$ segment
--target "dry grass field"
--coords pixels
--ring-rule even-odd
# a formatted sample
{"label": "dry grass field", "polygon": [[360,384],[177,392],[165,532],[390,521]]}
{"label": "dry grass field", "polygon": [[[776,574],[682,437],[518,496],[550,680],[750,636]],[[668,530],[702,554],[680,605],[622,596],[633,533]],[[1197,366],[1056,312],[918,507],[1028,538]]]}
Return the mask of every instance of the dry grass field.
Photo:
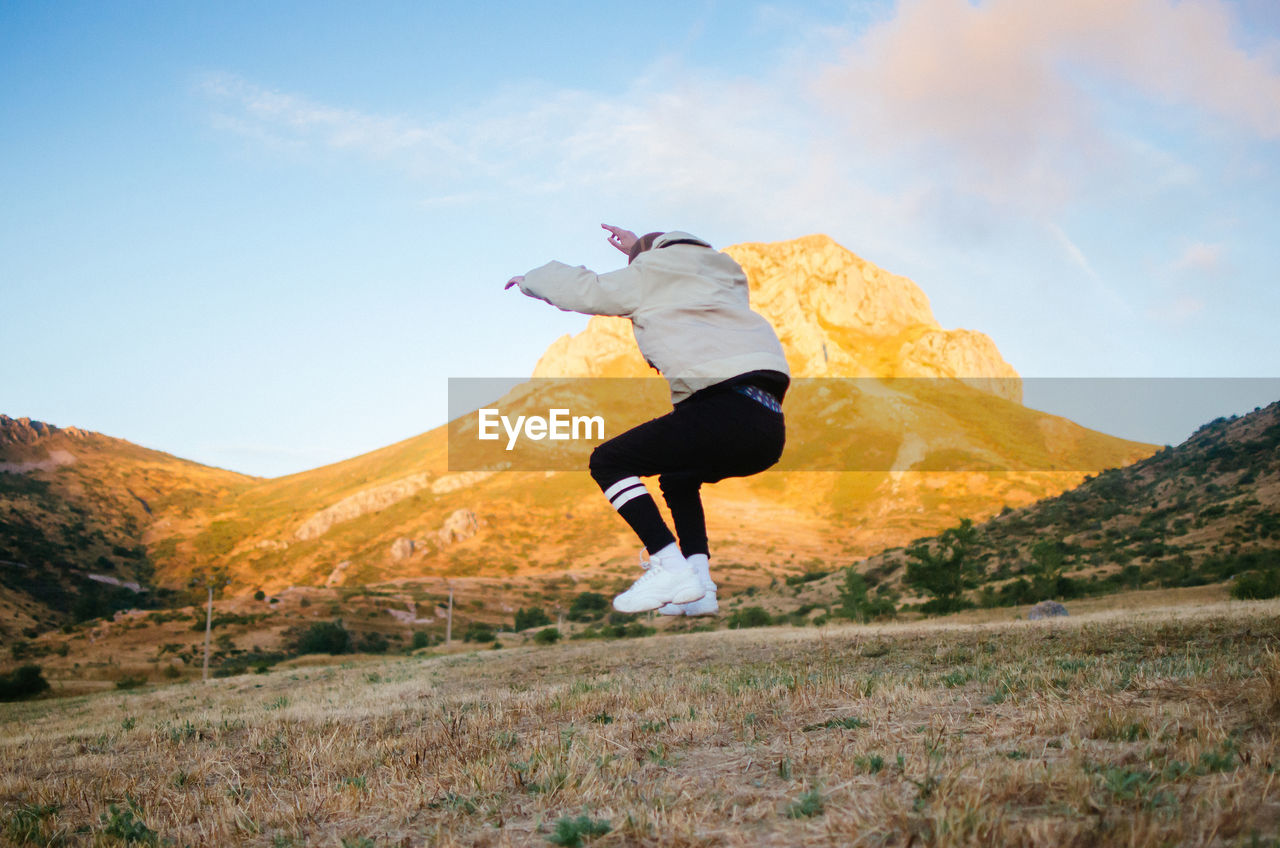
{"label": "dry grass field", "polygon": [[878,626],[783,627],[278,668],[267,674],[0,706],[2,837],[8,844],[61,845],[629,845],[1274,845],[1280,832],[1280,601],[1094,611],[1052,622],[958,620]]}

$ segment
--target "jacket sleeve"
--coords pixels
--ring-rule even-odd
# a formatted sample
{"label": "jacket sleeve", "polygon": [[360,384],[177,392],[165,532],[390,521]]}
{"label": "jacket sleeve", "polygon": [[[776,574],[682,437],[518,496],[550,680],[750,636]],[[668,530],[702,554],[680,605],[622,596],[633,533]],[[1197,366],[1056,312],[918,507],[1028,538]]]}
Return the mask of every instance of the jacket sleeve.
{"label": "jacket sleeve", "polygon": [[542,300],[563,310],[593,315],[629,316],[638,308],[641,300],[641,278],[637,268],[633,265],[605,274],[599,275],[581,266],[573,267],[554,261],[527,273],[520,287],[524,294]]}

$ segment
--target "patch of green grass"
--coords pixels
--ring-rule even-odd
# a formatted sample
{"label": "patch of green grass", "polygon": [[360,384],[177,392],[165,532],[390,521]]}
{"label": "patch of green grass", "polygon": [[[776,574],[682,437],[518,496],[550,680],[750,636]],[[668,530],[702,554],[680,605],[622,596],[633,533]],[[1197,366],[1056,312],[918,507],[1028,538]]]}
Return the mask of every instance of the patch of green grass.
{"label": "patch of green grass", "polygon": [[103,825],[102,832],[127,844],[155,845],[159,844],[159,835],[145,824],[141,812],[133,799],[127,799],[123,807],[113,804],[109,805],[108,812],[100,815],[100,821]]}
{"label": "patch of green grass", "polygon": [[611,831],[611,826],[609,820],[594,820],[584,814],[575,818],[565,817],[558,820],[553,833],[547,837],[548,841],[563,848],[577,848],[583,844],[584,840],[589,841],[597,837],[603,836]]}
{"label": "patch of green grass", "polygon": [[427,806],[432,809],[453,809],[458,810],[468,815],[474,814],[479,808],[476,802],[468,797],[455,794],[450,792],[430,802]]}
{"label": "patch of green grass", "polygon": [[824,813],[824,803],[820,790],[814,789],[803,794],[794,802],[787,807],[786,812],[787,817],[793,819],[813,817]]}
{"label": "patch of green grass", "polygon": [[859,768],[870,774],[874,774],[880,772],[884,766],[884,761],[883,757],[877,754],[856,757],[854,761]]}
{"label": "patch of green grass", "polygon": [[49,835],[46,831],[45,819],[59,811],[58,805],[38,805],[24,804],[11,811],[6,818],[3,831],[6,838],[17,844],[51,844]]}
{"label": "patch of green grass", "polygon": [[1226,740],[1217,749],[1205,752],[1200,755],[1200,765],[1203,771],[1209,773],[1233,771],[1239,767],[1239,759],[1234,740]]}
{"label": "patch of green grass", "polygon": [[178,725],[165,726],[166,734],[170,742],[179,743],[199,736],[199,730],[188,720],[184,720],[182,724]]}

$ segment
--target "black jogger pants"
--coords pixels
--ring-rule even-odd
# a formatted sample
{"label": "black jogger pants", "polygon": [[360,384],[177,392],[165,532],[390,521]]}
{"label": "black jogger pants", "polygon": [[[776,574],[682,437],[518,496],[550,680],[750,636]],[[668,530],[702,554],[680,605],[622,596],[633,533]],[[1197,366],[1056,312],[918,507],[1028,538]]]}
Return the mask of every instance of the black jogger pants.
{"label": "black jogger pants", "polygon": [[785,442],[784,415],[728,386],[722,390],[705,390],[674,407],[673,412],[635,427],[598,446],[590,456],[590,473],[651,554],[675,540],[638,477],[659,475],[659,487],[670,510],[683,554],[709,553],[700,486],[727,478],[752,475],[773,466],[781,456]]}

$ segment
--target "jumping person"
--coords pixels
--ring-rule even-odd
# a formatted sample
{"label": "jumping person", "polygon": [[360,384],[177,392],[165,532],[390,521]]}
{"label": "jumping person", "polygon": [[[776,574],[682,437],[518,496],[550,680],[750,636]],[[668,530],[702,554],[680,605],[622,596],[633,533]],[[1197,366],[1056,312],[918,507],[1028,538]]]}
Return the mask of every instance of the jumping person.
{"label": "jumping person", "polygon": [[[649,233],[642,237],[612,225],[603,225],[613,246],[628,255],[628,267],[602,274],[554,261],[507,281],[506,288],[518,285],[523,293],[567,311],[629,318],[642,356],[669,381],[674,410],[595,447],[589,462],[590,474],[650,554],[646,572],[612,602],[616,610],[629,613],[658,609],[668,615],[714,615],[718,610],[716,587],[709,574],[709,549],[699,487],[725,478],[752,475],[775,465],[783,451],[785,432],[781,403],[790,382],[788,367],[780,342],[768,321],[750,308],[747,277],[737,261],[684,231]],[[656,475],[674,522],[677,542],[640,477]]]}

